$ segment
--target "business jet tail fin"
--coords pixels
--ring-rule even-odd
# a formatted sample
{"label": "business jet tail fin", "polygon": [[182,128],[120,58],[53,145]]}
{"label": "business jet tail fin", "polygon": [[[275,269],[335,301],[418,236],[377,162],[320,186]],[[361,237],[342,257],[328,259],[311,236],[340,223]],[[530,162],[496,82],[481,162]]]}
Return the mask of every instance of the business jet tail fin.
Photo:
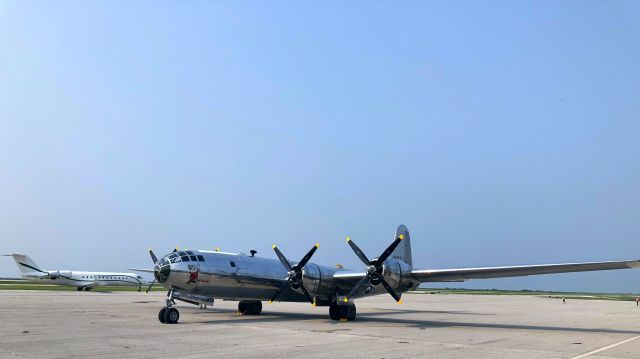
{"label": "business jet tail fin", "polygon": [[5,256],[12,256],[22,274],[35,272],[42,273],[48,273],[39,267],[29,256],[22,254],[12,253]]}

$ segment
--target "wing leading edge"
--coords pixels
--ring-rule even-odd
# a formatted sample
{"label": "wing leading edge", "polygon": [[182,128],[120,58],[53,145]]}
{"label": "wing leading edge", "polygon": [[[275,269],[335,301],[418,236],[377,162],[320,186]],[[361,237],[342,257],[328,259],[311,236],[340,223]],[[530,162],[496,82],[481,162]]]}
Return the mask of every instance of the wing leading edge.
{"label": "wing leading edge", "polygon": [[640,268],[640,260],[628,260],[624,261],[591,262],[577,263],[550,264],[513,266],[471,268],[451,269],[428,269],[412,270],[412,276],[421,282],[439,282],[462,281],[470,279],[480,279],[510,277],[575,272]]}

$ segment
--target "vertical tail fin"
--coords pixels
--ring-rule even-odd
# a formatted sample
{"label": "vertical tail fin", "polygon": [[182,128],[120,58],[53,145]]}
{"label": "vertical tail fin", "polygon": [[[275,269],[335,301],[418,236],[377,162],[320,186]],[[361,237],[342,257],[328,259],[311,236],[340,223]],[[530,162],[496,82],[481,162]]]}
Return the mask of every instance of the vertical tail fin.
{"label": "vertical tail fin", "polygon": [[6,256],[12,256],[16,263],[21,273],[34,273],[32,272],[48,273],[40,268],[30,257],[26,255],[14,253]]}
{"label": "vertical tail fin", "polygon": [[410,236],[409,231],[405,225],[399,225],[396,231],[394,239],[402,236],[403,240],[394,251],[390,257],[401,260],[412,266],[412,258]]}

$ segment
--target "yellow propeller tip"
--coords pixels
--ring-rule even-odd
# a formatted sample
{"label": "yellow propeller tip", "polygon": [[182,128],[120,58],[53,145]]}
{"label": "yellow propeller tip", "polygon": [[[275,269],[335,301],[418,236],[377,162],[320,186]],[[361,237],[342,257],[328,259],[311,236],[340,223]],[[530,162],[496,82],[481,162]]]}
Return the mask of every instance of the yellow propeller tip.
{"label": "yellow propeller tip", "polygon": [[401,236],[400,234],[398,238],[401,240],[405,239],[404,238],[404,236],[402,233]]}
{"label": "yellow propeller tip", "polygon": [[348,242],[351,241],[350,237],[346,237],[346,241]]}
{"label": "yellow propeller tip", "polygon": [[272,300],[268,300],[270,301],[267,303],[272,304],[273,303]]}
{"label": "yellow propeller tip", "polygon": [[273,244],[272,247],[274,249],[277,247],[276,244]]}
{"label": "yellow propeller tip", "polygon": [[343,301],[346,303],[348,302],[348,298],[346,296]]}
{"label": "yellow propeller tip", "polygon": [[400,298],[400,301],[399,299],[397,303],[399,304],[403,304],[403,302]]}
{"label": "yellow propeller tip", "polygon": [[316,248],[319,248],[320,246],[319,242],[318,244],[317,242],[315,245]]}

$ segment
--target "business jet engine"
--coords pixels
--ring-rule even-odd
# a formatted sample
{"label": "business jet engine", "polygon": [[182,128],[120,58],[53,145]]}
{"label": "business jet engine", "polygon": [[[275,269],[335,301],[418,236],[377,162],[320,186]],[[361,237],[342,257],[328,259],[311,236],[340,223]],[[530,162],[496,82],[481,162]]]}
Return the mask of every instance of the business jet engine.
{"label": "business jet engine", "polygon": [[57,279],[61,277],[64,278],[69,278],[72,276],[72,272],[70,271],[52,271],[48,272],[48,277],[49,275],[50,279]]}

